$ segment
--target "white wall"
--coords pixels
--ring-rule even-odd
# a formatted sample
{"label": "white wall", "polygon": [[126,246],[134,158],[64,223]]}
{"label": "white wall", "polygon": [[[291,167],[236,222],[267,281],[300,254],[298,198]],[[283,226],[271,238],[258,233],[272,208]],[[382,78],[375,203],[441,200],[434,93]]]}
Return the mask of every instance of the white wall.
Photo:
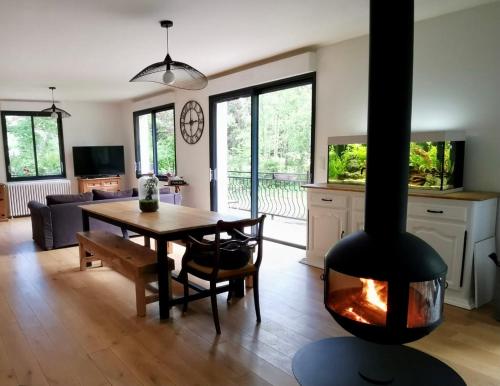
{"label": "white wall", "polygon": [[[183,205],[208,209],[210,208],[209,169],[209,105],[208,100],[209,96],[250,86],[255,85],[314,71],[315,67],[315,54],[306,53],[212,80],[205,89],[198,91],[180,91],[171,92],[137,102],[128,103],[124,105],[124,116],[128,117],[128,124],[127,128],[130,145],[133,149],[133,121],[132,116],[133,112],[150,107],[158,106],[169,103],[175,103],[176,144],[177,156],[177,174],[184,177],[190,186],[182,188],[183,200]],[[193,145],[187,144],[182,138],[179,131],[179,116],[184,104],[191,99],[198,101],[203,109],[205,118],[205,125],[203,134],[199,142]],[[137,183],[131,178],[129,184]]]}
{"label": "white wall", "polygon": [[[63,120],[63,132],[67,178],[72,179],[72,191],[77,192],[77,184],[73,172],[72,146],[99,145],[124,145],[127,159],[133,151],[129,146],[128,138],[124,134],[122,110],[121,104],[116,103],[66,102],[57,105],[69,112],[72,116]],[[9,111],[38,111],[51,105],[46,103],[24,102],[0,102],[0,110]],[[0,181],[5,183],[6,179],[5,159],[2,140],[0,137]],[[135,171],[130,166],[130,161],[126,165],[126,174]]]}

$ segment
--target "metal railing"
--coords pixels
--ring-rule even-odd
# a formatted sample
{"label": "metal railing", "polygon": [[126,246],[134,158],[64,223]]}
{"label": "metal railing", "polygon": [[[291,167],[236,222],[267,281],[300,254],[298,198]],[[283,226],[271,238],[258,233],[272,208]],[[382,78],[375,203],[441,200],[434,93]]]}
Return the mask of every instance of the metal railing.
{"label": "metal railing", "polygon": [[[307,214],[306,191],[301,186],[309,182],[309,174],[259,172],[258,181],[258,199],[259,213],[264,213],[273,216],[305,220]],[[228,171],[228,204],[230,208],[239,210],[250,211],[250,184],[251,186],[250,172]]]}

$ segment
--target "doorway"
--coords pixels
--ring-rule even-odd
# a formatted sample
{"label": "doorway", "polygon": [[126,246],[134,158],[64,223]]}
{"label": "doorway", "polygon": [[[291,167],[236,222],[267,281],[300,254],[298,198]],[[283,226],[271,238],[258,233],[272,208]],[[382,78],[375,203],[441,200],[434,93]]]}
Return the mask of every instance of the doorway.
{"label": "doorway", "polygon": [[210,156],[211,178],[211,209],[216,211],[254,217],[263,214],[267,215],[264,233],[266,239],[305,249],[307,238],[307,214],[306,193],[302,185],[313,181],[315,73],[217,95],[210,97]]}

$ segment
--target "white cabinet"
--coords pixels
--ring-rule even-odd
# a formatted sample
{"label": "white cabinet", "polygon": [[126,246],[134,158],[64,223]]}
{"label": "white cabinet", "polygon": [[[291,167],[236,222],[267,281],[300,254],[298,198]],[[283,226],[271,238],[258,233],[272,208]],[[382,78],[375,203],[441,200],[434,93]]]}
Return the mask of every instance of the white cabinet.
{"label": "white cabinet", "polygon": [[459,289],[463,278],[461,279],[464,256],[464,247],[467,234],[465,223],[459,223],[457,224],[427,219],[420,219],[408,218],[407,225],[407,231],[417,236],[425,241],[438,252],[448,266],[448,270],[446,280],[449,289]]}
{"label": "white cabinet", "polygon": [[312,254],[316,256],[324,256],[330,247],[343,237],[346,231],[347,219],[347,209],[334,209],[312,206],[309,210],[308,214],[309,236],[309,249]]}
{"label": "white cabinet", "polygon": [[[475,308],[473,273],[474,254],[474,244],[495,235],[497,200],[496,195],[475,194],[471,192],[444,194],[438,197],[430,197],[418,194],[408,196],[407,231],[416,235],[428,243],[441,255],[448,267],[447,282],[448,286],[445,295],[445,302],[468,309]],[[324,268],[324,257],[329,248],[345,235],[364,229],[364,192],[329,189],[308,188],[308,239],[306,263],[320,268]]]}
{"label": "white cabinet", "polygon": [[308,231],[307,256],[304,262],[319,268],[324,268],[324,257],[329,248],[344,236],[348,231],[348,215],[347,210],[349,197],[346,195],[341,195],[331,191],[312,192],[308,191]]}

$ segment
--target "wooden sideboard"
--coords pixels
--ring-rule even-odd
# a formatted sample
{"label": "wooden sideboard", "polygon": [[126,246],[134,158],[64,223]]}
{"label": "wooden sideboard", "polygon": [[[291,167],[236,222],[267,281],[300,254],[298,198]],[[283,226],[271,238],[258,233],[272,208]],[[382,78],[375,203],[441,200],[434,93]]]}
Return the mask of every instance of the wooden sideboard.
{"label": "wooden sideboard", "polygon": [[120,190],[120,186],[121,176],[115,176],[113,177],[91,178],[78,178],[78,189],[79,193],[91,192],[94,189],[102,190],[110,192],[116,192]]}
{"label": "wooden sideboard", "polygon": [[4,184],[0,184],[0,221],[7,221],[8,219],[8,205],[7,186]]}
{"label": "wooden sideboard", "polygon": [[[429,244],[441,255],[448,267],[445,303],[468,309],[475,308],[474,257],[475,244],[495,236],[498,193],[464,192],[450,193],[410,192],[408,202],[407,231],[418,236]],[[302,262],[320,268],[324,268],[324,257],[329,248],[342,238],[364,228],[364,187],[352,186],[338,186],[326,184],[307,184],[308,227],[307,258]]]}

